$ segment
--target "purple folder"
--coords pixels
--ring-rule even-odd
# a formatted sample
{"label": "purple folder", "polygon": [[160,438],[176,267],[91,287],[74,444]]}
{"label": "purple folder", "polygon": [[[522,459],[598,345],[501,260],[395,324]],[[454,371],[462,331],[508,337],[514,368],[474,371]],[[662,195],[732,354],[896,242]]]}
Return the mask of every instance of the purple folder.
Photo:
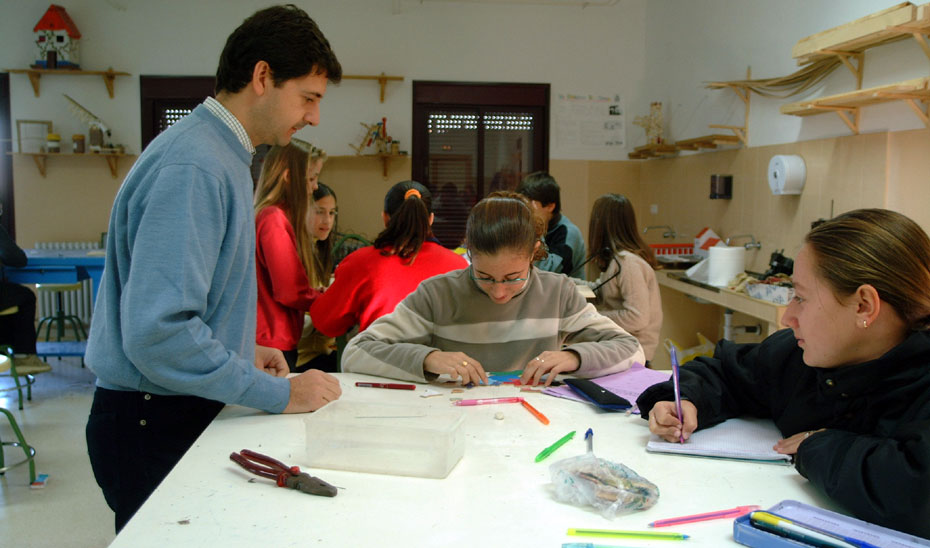
{"label": "purple folder", "polygon": [[[638,413],[638,409],[635,405],[635,401],[645,389],[655,384],[669,380],[670,371],[659,371],[645,368],[643,364],[635,363],[628,370],[590,380],[607,390],[622,397],[634,403],[633,412]],[[554,396],[590,404],[592,404],[574,392],[569,386],[564,386],[545,388],[542,393]]]}

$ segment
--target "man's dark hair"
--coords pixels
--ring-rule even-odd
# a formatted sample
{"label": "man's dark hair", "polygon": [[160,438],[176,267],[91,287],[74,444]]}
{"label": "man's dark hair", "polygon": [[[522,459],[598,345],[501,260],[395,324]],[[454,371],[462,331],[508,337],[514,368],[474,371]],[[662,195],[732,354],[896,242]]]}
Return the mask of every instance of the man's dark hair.
{"label": "man's dark hair", "polygon": [[269,64],[273,83],[277,88],[288,80],[311,74],[326,74],[328,80],[337,84],[342,78],[342,68],[328,42],[316,24],[306,12],[291,4],[262,9],[245,20],[229,37],[221,55],[216,77],[216,93],[225,92],[236,93],[242,90],[251,80],[255,64],[263,60]]}
{"label": "man's dark hair", "polygon": [[560,198],[560,188],[555,179],[548,173],[544,171],[538,171],[530,174],[525,177],[517,189],[517,193],[521,194],[532,200],[538,201],[544,206],[551,204],[555,204],[553,211],[553,216],[557,216],[560,212],[561,207]]}

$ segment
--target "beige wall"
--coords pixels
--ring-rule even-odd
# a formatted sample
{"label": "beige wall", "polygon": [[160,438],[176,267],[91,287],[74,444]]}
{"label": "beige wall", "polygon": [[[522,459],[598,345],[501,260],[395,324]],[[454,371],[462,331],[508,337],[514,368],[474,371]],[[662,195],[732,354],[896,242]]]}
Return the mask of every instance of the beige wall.
{"label": "beige wall", "polygon": [[[930,172],[930,129],[813,140],[791,144],[727,150],[651,161],[595,161],[551,160],[550,171],[562,187],[563,212],[586,234],[590,209],[596,197],[608,192],[624,193],[635,203],[639,225],[670,224],[680,233],[676,241],[687,242],[704,226],[710,226],[723,236],[750,232],[764,245],[760,251],[750,251],[749,269],[763,270],[771,250],[784,248],[787,255],[794,255],[812,220],[830,216],[832,199],[834,215],[858,207],[887,207],[904,212],[926,229],[930,228],[930,200],[926,191]],[[113,179],[103,158],[65,156],[48,160],[47,176],[42,178],[29,156],[14,156],[17,238],[21,246],[32,247],[35,241],[95,240],[105,231],[113,198],[134,157],[121,158],[118,177]],[[392,159],[385,179],[380,159],[339,156],[328,159],[320,178],[335,189],[339,198],[341,228],[373,237],[382,227],[380,215],[384,193],[393,183],[410,178],[410,158]],[[808,168],[807,184],[801,196],[772,196],[767,187],[766,169],[773,154],[801,154]],[[715,172],[734,175],[734,198],[730,200],[709,200],[709,176]],[[645,235],[650,243],[668,243],[657,230]],[[649,213],[649,205],[657,205],[658,214]]]}
{"label": "beige wall", "polygon": [[[729,150],[642,162],[641,194],[645,209],[650,203],[658,206],[658,214],[641,218],[640,224],[671,224],[679,234],[678,241],[689,242],[702,227],[709,226],[723,238],[751,232],[762,245],[760,250],[750,250],[747,256],[747,269],[765,270],[771,251],[782,248],[789,257],[796,254],[804,234],[809,230],[811,222],[819,218],[826,218],[834,214],[861,207],[883,207],[885,203],[886,171],[889,133],[877,133],[787,144]],[[800,196],[773,196],[767,182],[767,166],[774,154],[797,154],[804,158],[807,169],[806,185]],[[709,200],[709,176],[716,173],[733,175],[733,200]],[[658,233],[649,232],[650,241],[655,244]]]}

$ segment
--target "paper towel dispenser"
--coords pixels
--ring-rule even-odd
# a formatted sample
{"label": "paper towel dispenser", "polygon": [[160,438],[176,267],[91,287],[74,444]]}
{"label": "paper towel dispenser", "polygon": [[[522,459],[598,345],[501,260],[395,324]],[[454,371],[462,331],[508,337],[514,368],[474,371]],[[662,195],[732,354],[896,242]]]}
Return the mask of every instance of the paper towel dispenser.
{"label": "paper towel dispenser", "polygon": [[802,157],[797,155],[774,155],[769,162],[768,171],[768,182],[773,195],[795,195],[800,194],[804,186],[806,177],[806,166]]}

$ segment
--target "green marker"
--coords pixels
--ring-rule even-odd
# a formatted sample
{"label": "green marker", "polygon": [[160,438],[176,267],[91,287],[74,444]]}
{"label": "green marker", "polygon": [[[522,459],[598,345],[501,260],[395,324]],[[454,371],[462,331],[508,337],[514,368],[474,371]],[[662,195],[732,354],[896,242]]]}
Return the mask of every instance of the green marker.
{"label": "green marker", "polygon": [[548,457],[559,448],[573,438],[577,431],[571,431],[553,444],[546,448],[541,451],[535,458],[535,462],[539,462]]}
{"label": "green marker", "polygon": [[586,529],[568,529],[567,534],[575,536],[586,536],[605,537],[620,538],[643,539],[678,540],[684,540],[690,538],[689,535],[673,532],[635,531],[607,530]]}

